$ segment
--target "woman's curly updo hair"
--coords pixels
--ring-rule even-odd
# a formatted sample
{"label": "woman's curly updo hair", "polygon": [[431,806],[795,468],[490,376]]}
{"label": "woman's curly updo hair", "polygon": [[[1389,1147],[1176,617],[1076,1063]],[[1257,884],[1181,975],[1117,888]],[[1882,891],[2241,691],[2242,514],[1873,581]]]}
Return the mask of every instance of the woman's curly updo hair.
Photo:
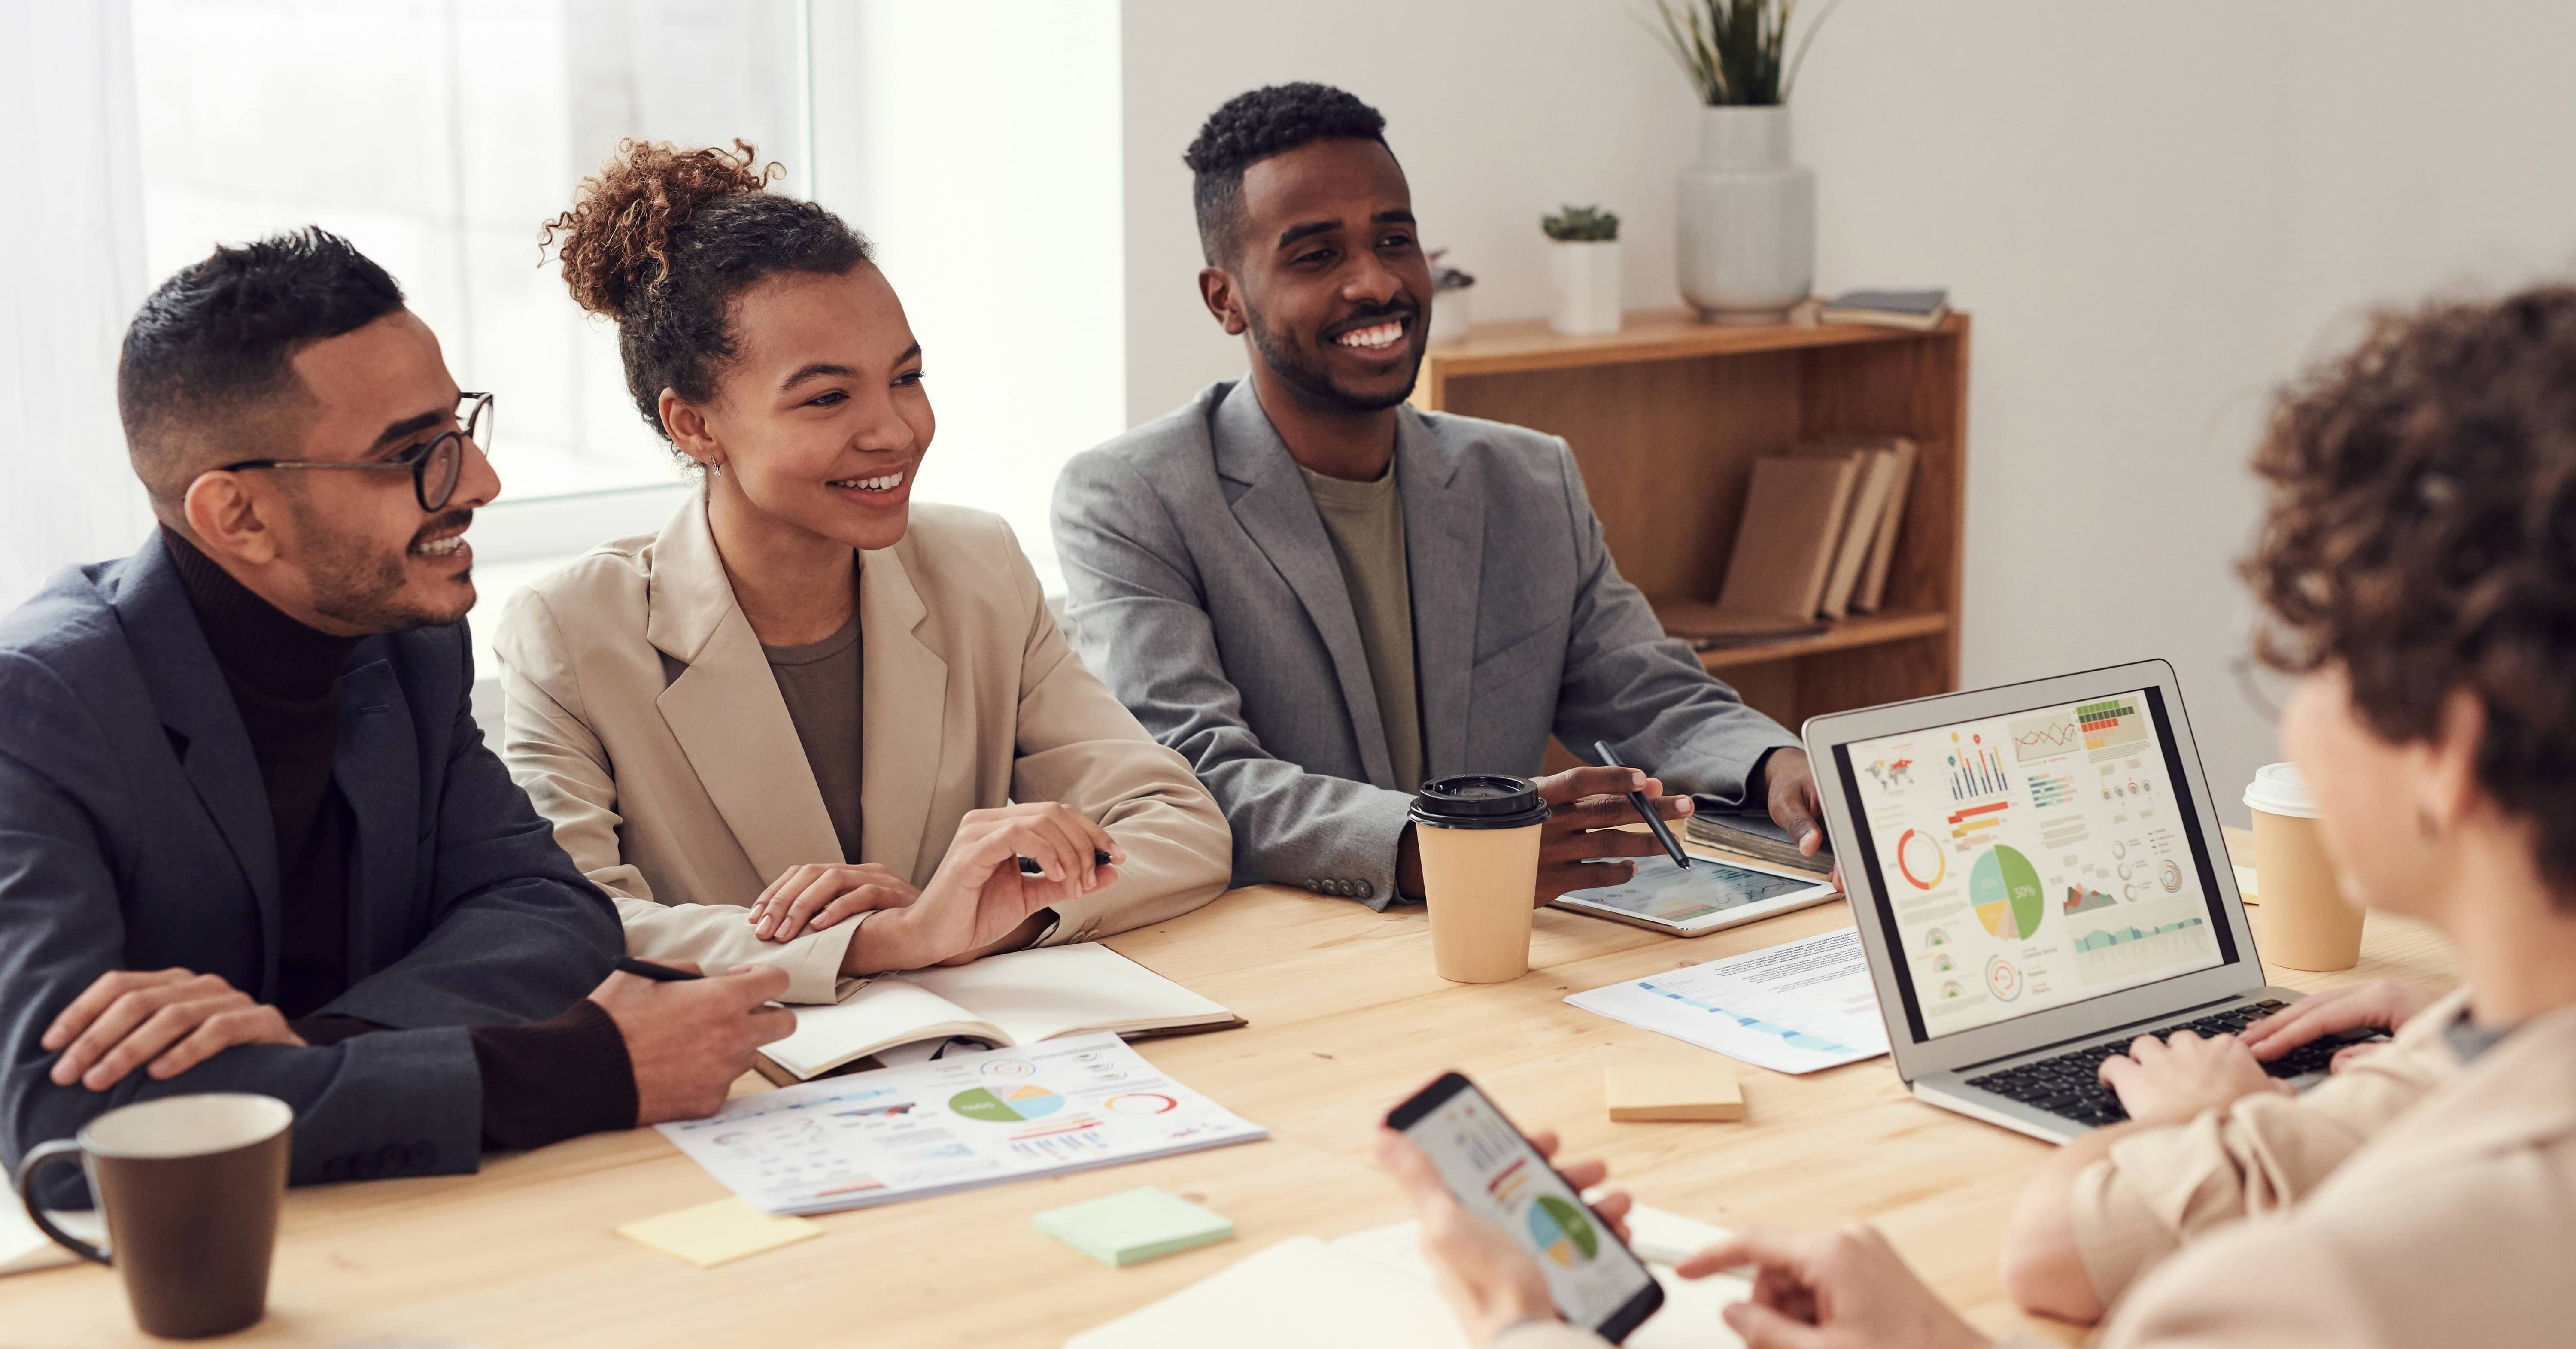
{"label": "woman's curly updo hair", "polygon": [[765,190],[780,166],[759,164],[753,145],[737,139],[732,151],[625,140],[599,174],[582,182],[573,208],[547,224],[543,243],[555,244],[571,296],[586,310],[615,319],[628,387],[642,418],[667,440],[657,405],[663,388],[699,404],[714,397],[717,370],[738,351],[730,320],[732,303],[744,290],[779,272],[839,275],[871,259],[870,244],[824,207]]}
{"label": "woman's curly updo hair", "polygon": [[2269,512],[2242,573],[2270,614],[2257,654],[2291,673],[2341,666],[2357,713],[2382,738],[2406,744],[2436,737],[2450,692],[2464,689],[2483,704],[2487,725],[2474,767],[2484,792],[2532,829],[2539,865],[2564,906],[2576,907],[2576,587],[2576,287],[2554,285],[2487,303],[2446,302],[2378,318],[2356,350],[2320,366],[2281,393],[2252,466],[2270,487]]}

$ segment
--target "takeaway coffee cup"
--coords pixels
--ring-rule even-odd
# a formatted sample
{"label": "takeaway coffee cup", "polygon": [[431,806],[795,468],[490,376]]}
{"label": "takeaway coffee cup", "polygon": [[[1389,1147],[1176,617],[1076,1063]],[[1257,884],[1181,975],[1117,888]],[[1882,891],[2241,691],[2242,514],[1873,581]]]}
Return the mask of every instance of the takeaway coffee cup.
{"label": "takeaway coffee cup", "polygon": [[[87,1259],[118,1268],[138,1327],[163,1338],[197,1338],[234,1332],[260,1321],[264,1308],[279,1211],[288,1170],[292,1109],[276,1098],[248,1093],[208,1093],[163,1098],[118,1108],[92,1119],[73,1139],[49,1141],[26,1153],[16,1172],[17,1189],[33,1222],[56,1242]],[[78,1158],[104,1217],[109,1244],[105,1251],[64,1232],[48,1218],[37,1199],[40,1174],[49,1164]]]}
{"label": "takeaway coffee cup", "polygon": [[1530,781],[1513,776],[1470,774],[1426,781],[1411,807],[1429,912],[1436,970],[1445,979],[1466,984],[1512,981],[1527,971],[1541,828],[1551,812]]}
{"label": "takeaway coffee cup", "polygon": [[2317,812],[2298,767],[2288,762],[2262,767],[2242,798],[2251,809],[2255,844],[2258,941],[2262,957],[2270,964],[2301,971],[2340,971],[2357,964],[2364,921],[2363,911],[2344,897],[2336,871],[2323,849],[2316,826]]}

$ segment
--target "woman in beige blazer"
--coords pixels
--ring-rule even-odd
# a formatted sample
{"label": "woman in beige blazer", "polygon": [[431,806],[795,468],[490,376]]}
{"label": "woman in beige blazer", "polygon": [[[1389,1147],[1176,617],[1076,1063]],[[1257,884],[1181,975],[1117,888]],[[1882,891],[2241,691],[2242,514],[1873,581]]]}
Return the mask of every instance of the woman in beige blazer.
{"label": "woman in beige blazer", "polygon": [[1071,653],[1008,526],[985,512],[908,501],[934,429],[917,342],[864,241],[820,206],[767,193],[750,154],[630,144],[553,227],[576,300],[617,320],[628,383],[642,414],[702,472],[702,490],[656,534],[606,544],[511,599],[496,640],[508,701],[503,757],[577,864],[618,901],[632,954],[720,967],[749,962],[785,966],[791,1002],[831,1002],[840,977],[964,960],[1030,944],[1084,941],[1197,908],[1225,886],[1231,843],[1222,817],[1179,755],[1158,745]]}
{"label": "woman in beige blazer", "polygon": [[[2413,1065],[2373,1090],[2394,1108],[2337,1102],[2335,1119],[2368,1135],[2306,1192],[2285,1203],[2240,1200],[2274,1182],[2234,1173],[2264,1130],[2228,1113],[2276,1092],[2248,1049],[2236,1041],[2140,1042],[2102,1071],[2124,1100],[2198,1102],[2189,1128],[2129,1135],[2157,1149],[2097,1159],[2087,1168],[2162,1167],[2177,1179],[2134,1196],[2186,1230],[2117,1302],[2097,1343],[2106,1346],[2566,1346],[2576,1335],[2576,934],[2576,562],[2576,286],[2383,319],[2363,345],[2284,395],[2254,466],[2270,487],[2269,516],[2245,572],[2273,622],[2264,657],[2301,678],[2282,718],[2281,741],[2317,798],[2320,834],[2355,901],[2434,924],[2454,942],[2465,986],[2413,1015],[2394,1044],[2361,1060]],[[1683,1264],[1684,1276],[1755,1266],[1753,1299],[1727,1308],[1726,1321],[1751,1349],[1924,1349],[1989,1343],[1942,1304],[1873,1228],[1827,1233],[1750,1231]],[[1513,1349],[1573,1349],[1602,1342],[1557,1320],[1536,1265],[1496,1229],[1467,1216],[1419,1150],[1390,1133],[1379,1151],[1424,1216],[1425,1246],[1475,1344]],[[2241,1203],[2239,1217],[2193,1229],[2193,1208]],[[1567,1174],[1594,1183],[1601,1168],[1577,1163]],[[1601,1207],[1615,1221],[1628,1201],[1613,1195]]]}

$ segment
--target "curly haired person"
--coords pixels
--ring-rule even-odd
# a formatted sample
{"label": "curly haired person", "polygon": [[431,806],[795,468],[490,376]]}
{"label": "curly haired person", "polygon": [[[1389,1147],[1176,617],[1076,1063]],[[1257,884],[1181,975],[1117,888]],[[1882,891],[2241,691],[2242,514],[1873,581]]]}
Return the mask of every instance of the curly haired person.
{"label": "curly haired person", "polygon": [[[2455,944],[2465,985],[2406,1020],[2395,1043],[2361,1062],[2406,1055],[2425,1063],[2418,1082],[2376,1088],[2403,1097],[2359,1124],[2355,1143],[2297,1194],[2244,1203],[2268,1126],[2246,1110],[2333,1111],[2335,1082],[2296,1102],[2276,1096],[2241,1045],[2205,1055],[2208,1071],[2164,1077],[2204,1096],[2186,1122],[2142,1129],[2085,1168],[2102,1185],[2133,1187],[2176,1238],[2118,1299],[2097,1342],[2111,1349],[2157,1346],[2560,1346],[2576,1316],[2576,902],[2576,524],[2576,287],[2385,316],[2359,346],[2284,392],[2253,465],[2268,487],[2269,511],[2243,573],[2269,615],[2261,656],[2300,679],[2280,732],[2316,797],[2321,834],[2355,903],[2431,923]],[[1874,1228],[1832,1232],[1750,1231],[1683,1264],[1685,1276],[1754,1266],[1754,1298],[1727,1309],[1728,1323],[1752,1349],[1924,1349],[1989,1343],[1926,1288]],[[1424,1216],[1425,1246],[1475,1344],[1515,1349],[1600,1343],[1557,1320],[1536,1267],[1505,1239],[1455,1205],[1418,1149],[1389,1134],[1380,1154]],[[2153,1063],[2115,1058],[2105,1077],[2153,1073]],[[2148,1174],[2160,1167],[2207,1182],[2160,1188]],[[2196,1225],[2196,1205],[2250,1209]]]}
{"label": "curly haired person", "polygon": [[1069,649],[1008,526],[988,512],[910,500],[936,429],[922,345],[866,240],[822,206],[771,191],[749,145],[726,150],[628,142],[551,228],[574,300],[614,322],[634,408],[696,477],[698,488],[657,533],[606,543],[512,597],[495,642],[508,698],[503,758],[580,869],[616,901],[630,954],[784,969],[789,1003],[833,1003],[842,977],[949,964],[1034,945],[1085,941],[1196,909],[1224,889],[1229,838],[1214,804],[1178,755],[1155,744]]}

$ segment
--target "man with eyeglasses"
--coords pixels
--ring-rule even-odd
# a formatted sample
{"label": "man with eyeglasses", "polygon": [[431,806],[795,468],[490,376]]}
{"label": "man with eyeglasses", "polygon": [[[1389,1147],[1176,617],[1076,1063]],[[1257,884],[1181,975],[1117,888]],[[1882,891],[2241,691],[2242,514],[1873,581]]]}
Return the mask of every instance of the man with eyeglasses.
{"label": "man with eyeglasses", "polygon": [[118,395],[130,456],[162,523],[133,557],[68,570],[0,624],[0,1151],[9,1162],[110,1108],[167,1094],[259,1091],[296,1109],[291,1178],[295,1183],[474,1170],[481,1152],[712,1112],[760,1045],[788,1033],[793,1017],[763,1005],[785,988],[784,972],[756,968],[690,982],[658,982],[611,971],[624,946],[614,908],[569,862],[470,719],[471,517],[500,490],[489,460],[493,396],[459,392],[428,329],[387,274],[336,236],[310,229],[216,252],[172,277],[145,302],[124,339]]}

